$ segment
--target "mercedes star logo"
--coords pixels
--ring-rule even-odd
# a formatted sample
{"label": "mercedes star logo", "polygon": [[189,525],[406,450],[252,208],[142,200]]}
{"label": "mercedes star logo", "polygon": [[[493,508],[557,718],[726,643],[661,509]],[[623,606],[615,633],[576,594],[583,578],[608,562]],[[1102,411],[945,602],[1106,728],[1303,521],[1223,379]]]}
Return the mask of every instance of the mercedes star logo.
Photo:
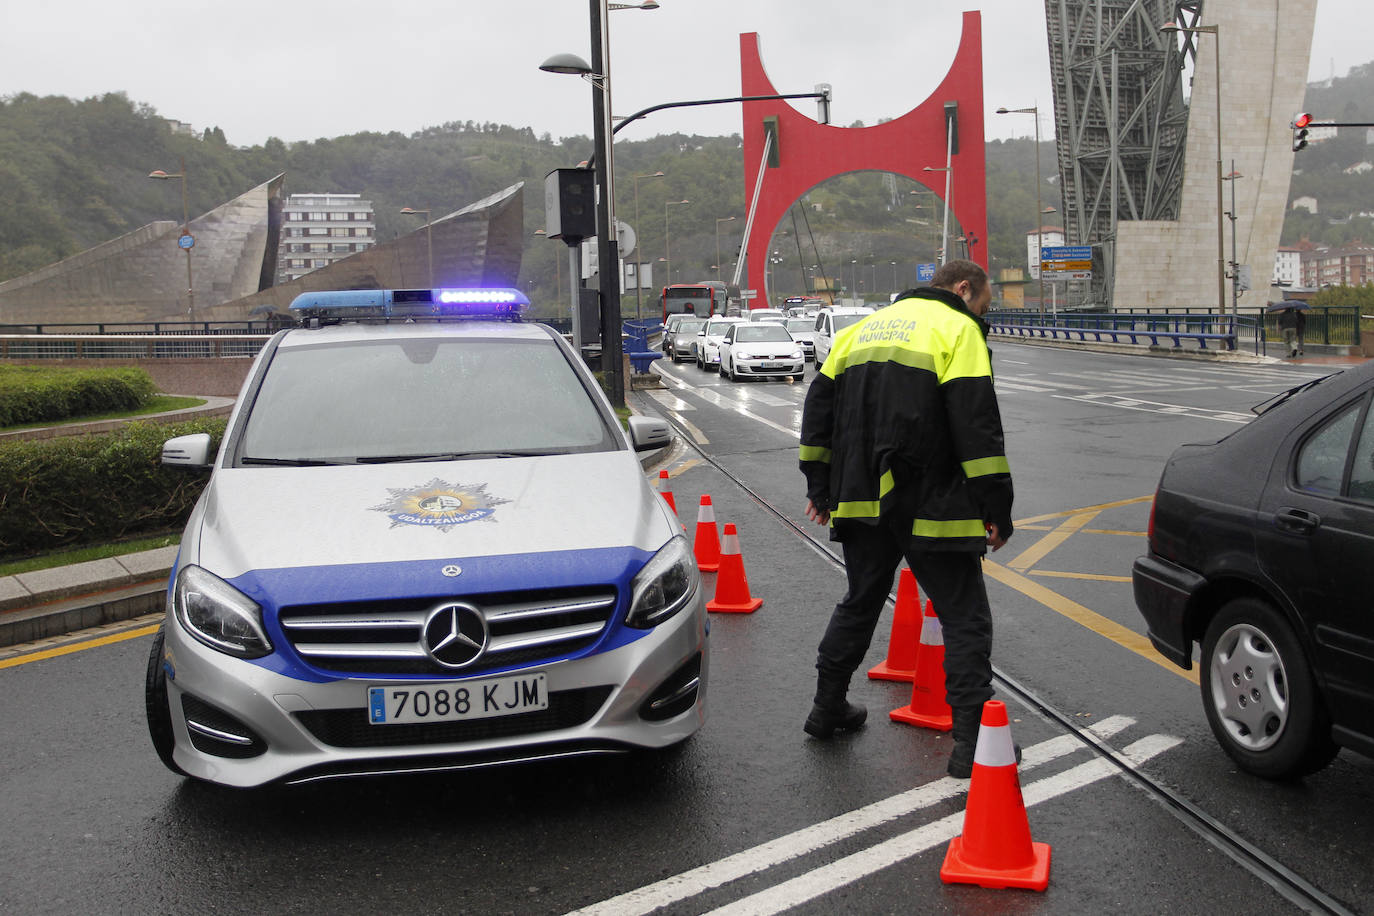
{"label": "mercedes star logo", "polygon": [[425,650],[434,661],[447,668],[463,668],[473,663],[482,655],[488,640],[488,631],[485,619],[478,609],[469,604],[455,603],[441,605],[431,610],[424,624],[422,639]]}
{"label": "mercedes star logo", "polygon": [[455,578],[462,574],[462,568],[455,564],[449,564],[442,567],[441,572],[444,577]]}

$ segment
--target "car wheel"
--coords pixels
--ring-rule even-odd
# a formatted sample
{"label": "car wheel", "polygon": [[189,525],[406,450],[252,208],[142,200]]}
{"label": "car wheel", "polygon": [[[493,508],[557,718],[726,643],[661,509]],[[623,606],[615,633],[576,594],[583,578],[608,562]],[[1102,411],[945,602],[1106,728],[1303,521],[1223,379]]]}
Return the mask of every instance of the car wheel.
{"label": "car wheel", "polygon": [[1208,722],[1221,747],[1244,771],[1269,779],[1296,779],[1320,770],[1334,758],[1339,748],[1331,739],[1329,716],[1321,700],[1307,660],[1290,626],[1272,606],[1258,599],[1242,598],[1227,603],[1209,624],[1202,645],[1200,689]]}
{"label": "car wheel", "polygon": [[173,760],[174,739],[166,683],[166,673],[163,665],[164,627],[160,627],[154,637],[149,656],[145,684],[145,710],[149,733],[157,755],[168,769],[179,775],[187,775]]}

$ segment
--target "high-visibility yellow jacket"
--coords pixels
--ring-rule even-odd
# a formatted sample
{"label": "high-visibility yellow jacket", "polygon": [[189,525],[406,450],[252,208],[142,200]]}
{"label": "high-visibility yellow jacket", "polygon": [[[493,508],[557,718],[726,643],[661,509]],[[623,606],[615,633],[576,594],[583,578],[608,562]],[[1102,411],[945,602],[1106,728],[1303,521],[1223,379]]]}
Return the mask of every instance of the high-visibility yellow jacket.
{"label": "high-visibility yellow jacket", "polygon": [[842,332],[808,391],[803,412],[799,457],[812,504],[830,510],[834,535],[839,540],[849,524],[878,524],[879,518],[907,525],[922,549],[986,550],[985,520],[996,524],[1002,537],[1010,537],[1013,491],[983,323],[952,293],[932,287],[905,292],[898,300]]}

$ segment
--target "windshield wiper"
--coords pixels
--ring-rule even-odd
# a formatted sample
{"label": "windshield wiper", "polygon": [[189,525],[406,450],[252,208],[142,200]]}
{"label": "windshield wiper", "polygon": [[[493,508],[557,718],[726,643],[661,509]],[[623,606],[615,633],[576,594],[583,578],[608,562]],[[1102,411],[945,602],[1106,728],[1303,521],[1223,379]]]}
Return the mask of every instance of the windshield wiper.
{"label": "windshield wiper", "polygon": [[383,456],[364,456],[357,459],[358,464],[368,464],[451,461],[496,458],[535,457],[551,454],[551,452],[531,450],[519,450],[517,451],[486,451],[454,452],[427,454]]}
{"label": "windshield wiper", "polygon": [[336,460],[299,458],[276,458],[254,457],[242,457],[239,463],[243,465],[281,466],[299,467],[326,466],[349,464],[353,462]]}
{"label": "windshield wiper", "polygon": [[1251,407],[1251,412],[1259,416],[1278,406],[1300,392],[1307,390],[1341,373],[1333,374],[1316,378],[1280,393]]}

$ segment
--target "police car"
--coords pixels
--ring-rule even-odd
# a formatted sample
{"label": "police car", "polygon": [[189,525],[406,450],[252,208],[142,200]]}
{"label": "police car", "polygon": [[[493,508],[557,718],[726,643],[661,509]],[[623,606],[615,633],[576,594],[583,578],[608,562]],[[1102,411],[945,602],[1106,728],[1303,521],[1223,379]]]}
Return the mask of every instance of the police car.
{"label": "police car", "polygon": [[516,290],[451,289],[306,293],[291,305],[301,324],[272,336],[250,370],[216,455],[206,434],[173,438],[164,445],[163,464],[210,471],[210,479],[187,524],[169,584],[167,615],[150,654],[146,685],[147,722],[157,754],[172,771],[237,788],[366,774],[443,770],[676,745],[702,727],[708,665],[704,598],[692,552],[676,519],[648,482],[635,452],[666,445],[669,432],[662,420],[631,416],[626,433],[584,363],[553,329],[519,319],[528,301]]}

